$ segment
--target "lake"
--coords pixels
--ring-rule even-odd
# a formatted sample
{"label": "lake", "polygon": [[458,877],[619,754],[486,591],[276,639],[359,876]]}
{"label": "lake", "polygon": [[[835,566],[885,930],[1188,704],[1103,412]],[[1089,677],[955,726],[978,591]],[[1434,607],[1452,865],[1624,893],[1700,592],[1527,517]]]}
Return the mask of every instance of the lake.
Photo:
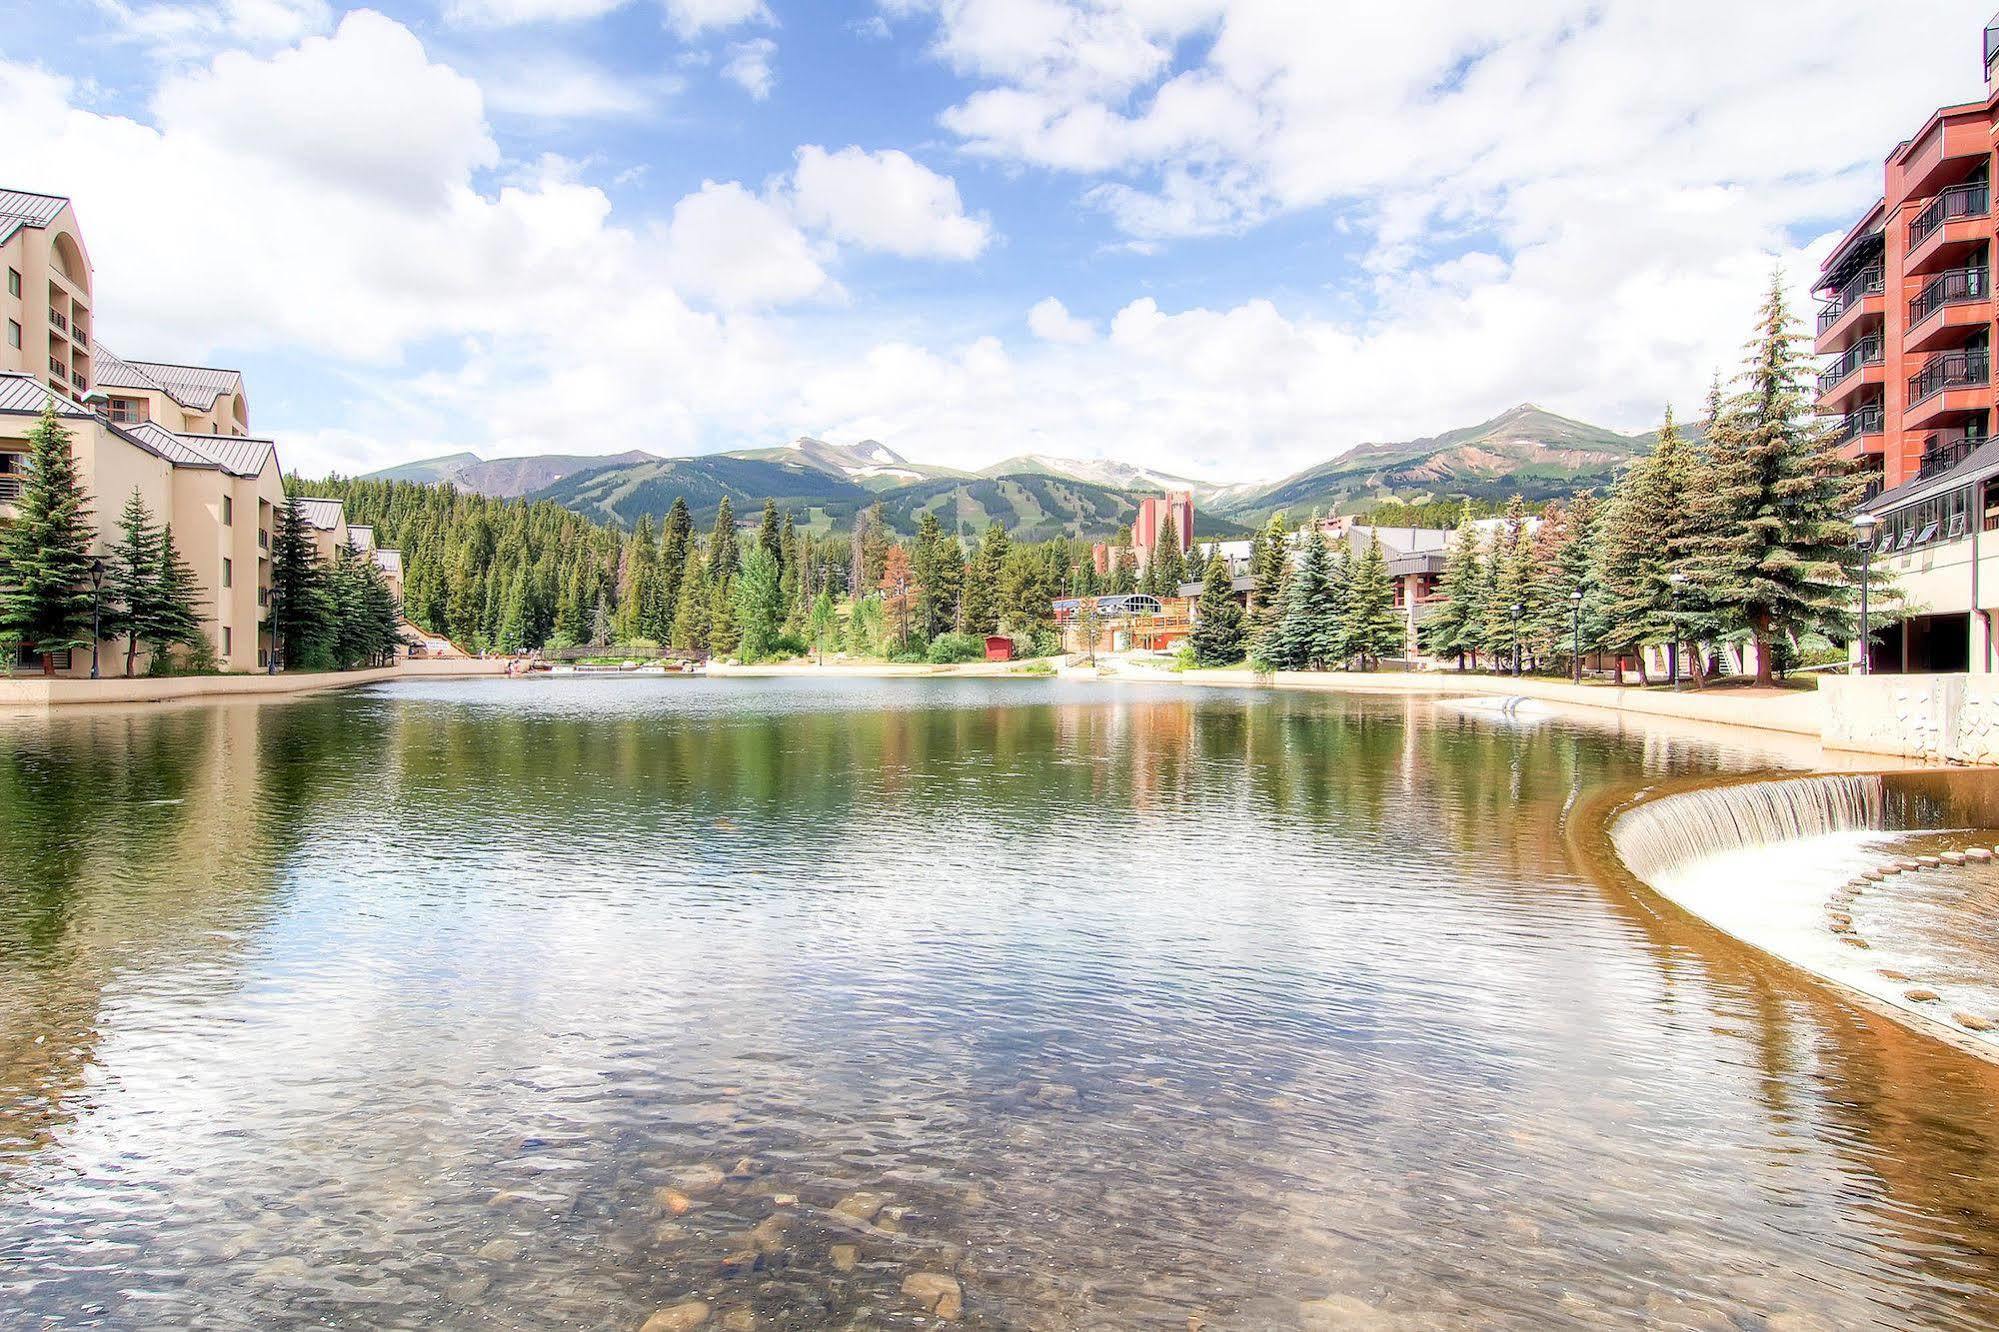
{"label": "lake", "polygon": [[1596,882],[1564,833],[1594,792],[1773,764],[1757,743],[1591,722],[1487,716],[1424,700],[1033,680],[585,679],[408,683],[303,699],[0,719],[0,1327],[583,1327],[696,1326],[778,1328],[935,1326],[934,1308],[974,1327],[1242,1329],[1395,1326],[1975,1327],[1999,1321],[1999,1072],[1860,1011],[1651,900]]}

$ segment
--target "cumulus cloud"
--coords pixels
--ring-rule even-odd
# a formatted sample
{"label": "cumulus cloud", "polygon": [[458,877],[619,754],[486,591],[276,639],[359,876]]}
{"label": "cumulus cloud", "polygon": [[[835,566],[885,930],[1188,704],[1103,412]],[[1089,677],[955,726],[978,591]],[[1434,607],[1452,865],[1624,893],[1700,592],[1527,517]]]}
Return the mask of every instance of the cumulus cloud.
{"label": "cumulus cloud", "polygon": [[665,0],[669,22],[684,37],[692,37],[709,30],[722,30],[752,23],[768,24],[775,20],[763,0]]}
{"label": "cumulus cloud", "polygon": [[1081,345],[1095,340],[1096,330],[1089,321],[1074,316],[1059,298],[1050,295],[1034,305],[1029,311],[1028,322],[1031,331],[1038,338],[1046,342],[1073,345]]}
{"label": "cumulus cloud", "polygon": [[666,235],[667,271],[677,287],[727,307],[748,307],[787,304],[826,292],[830,280],[813,255],[808,240],[783,209],[749,192],[741,184],[708,182],[676,205]]}
{"label": "cumulus cloud", "polygon": [[325,0],[221,0],[217,3],[125,3],[121,0],[97,0],[122,38],[146,44],[168,58],[181,58],[203,51],[219,40],[254,49],[269,49],[327,29],[331,23],[331,11]]}
{"label": "cumulus cloud", "polygon": [[832,153],[814,144],[799,148],[793,179],[793,204],[802,220],[839,240],[862,248],[909,257],[971,259],[982,253],[990,241],[990,228],[984,220],[966,216],[954,179],[934,172],[897,149],[869,153],[853,145]]}
{"label": "cumulus cloud", "polygon": [[482,72],[479,80],[488,109],[532,119],[553,121],[639,118],[656,110],[662,98],[678,93],[682,86],[678,78],[656,78],[649,81],[636,80],[560,52],[544,51],[527,60],[502,62]]}
{"label": "cumulus cloud", "polygon": [[724,77],[735,83],[756,100],[766,100],[776,83],[776,75],[772,64],[777,50],[776,43],[768,38],[755,38],[729,46],[728,59],[721,71]]}

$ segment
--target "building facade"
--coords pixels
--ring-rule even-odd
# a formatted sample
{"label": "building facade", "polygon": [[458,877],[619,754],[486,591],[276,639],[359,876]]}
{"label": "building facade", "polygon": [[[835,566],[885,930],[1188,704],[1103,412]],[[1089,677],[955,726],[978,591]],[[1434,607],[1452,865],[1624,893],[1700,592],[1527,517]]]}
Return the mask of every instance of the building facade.
{"label": "building facade", "polygon": [[1993,155],[1999,139],[1999,19],[1982,33],[1986,97],[1940,108],[1885,159],[1882,196],[1831,252],[1820,274],[1815,346],[1824,359],[1817,383],[1819,412],[1835,419],[1847,454],[1869,473],[1860,525],[1868,549],[1875,640],[1868,665],[1878,671],[1992,671],[1992,612],[1999,607],[1999,579],[1987,565],[1999,526],[1999,458],[1990,444],[1996,400],[1992,372],[1994,217],[1992,202]]}
{"label": "building facade", "polygon": [[[96,341],[92,268],[71,203],[59,197],[0,190],[0,264],[7,276],[0,311],[7,337],[0,347],[0,524],[11,518],[23,481],[31,431],[51,403],[68,433],[90,504],[96,552],[107,552],[119,539],[117,521],[135,491],[160,525],[170,525],[177,548],[194,572],[203,631],[222,670],[249,671],[268,666],[271,551],[278,505],[286,502],[276,443],[252,433],[244,380],[237,370],[121,358]],[[323,559],[360,553],[376,561],[401,595],[401,555],[376,549],[369,530],[364,550],[354,545],[342,512],[335,531],[315,542]],[[61,674],[88,674],[89,650],[59,656]],[[99,651],[106,673],[123,673],[121,645],[105,641]]]}

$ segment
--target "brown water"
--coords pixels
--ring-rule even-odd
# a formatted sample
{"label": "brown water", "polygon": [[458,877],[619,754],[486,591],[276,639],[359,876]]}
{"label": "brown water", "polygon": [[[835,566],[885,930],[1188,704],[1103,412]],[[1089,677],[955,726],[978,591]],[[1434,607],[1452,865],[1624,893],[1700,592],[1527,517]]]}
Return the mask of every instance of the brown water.
{"label": "brown water", "polygon": [[716,1327],[926,1327],[904,1278],[934,1272],[960,1284],[964,1324],[987,1327],[1666,1326],[1988,1326],[1999,1320],[1996,1072],[1834,1001],[1739,947],[1578,872],[1557,825],[1583,793],[1670,776],[1763,766],[1759,752],[1557,721],[1523,726],[1410,701],[1014,681],[571,680],[399,686],[304,701],[0,722],[0,1327],[636,1327],[654,1310],[699,1297]]}

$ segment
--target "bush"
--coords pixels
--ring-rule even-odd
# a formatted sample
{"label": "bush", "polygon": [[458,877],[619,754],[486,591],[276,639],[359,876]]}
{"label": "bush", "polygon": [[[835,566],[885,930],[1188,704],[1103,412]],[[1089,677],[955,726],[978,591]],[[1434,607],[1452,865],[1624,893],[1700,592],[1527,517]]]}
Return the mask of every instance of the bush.
{"label": "bush", "polygon": [[984,646],[982,640],[969,634],[946,632],[933,640],[928,648],[927,659],[932,664],[947,665],[982,660],[984,656]]}
{"label": "bush", "polygon": [[891,664],[926,664],[928,660],[925,654],[919,651],[910,651],[893,655],[888,659]]}
{"label": "bush", "polygon": [[795,635],[780,634],[770,642],[765,660],[781,660],[805,656],[809,652],[806,643],[799,637]]}

